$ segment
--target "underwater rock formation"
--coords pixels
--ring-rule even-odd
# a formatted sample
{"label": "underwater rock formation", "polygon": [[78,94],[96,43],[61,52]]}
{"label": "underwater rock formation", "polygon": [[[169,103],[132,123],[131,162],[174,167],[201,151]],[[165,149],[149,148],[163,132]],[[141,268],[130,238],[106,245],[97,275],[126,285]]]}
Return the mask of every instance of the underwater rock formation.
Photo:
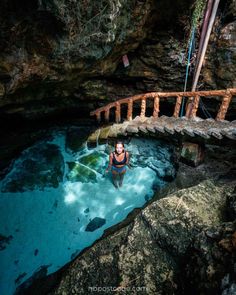
{"label": "underwater rock formation", "polygon": [[106,223],[106,219],[98,217],[93,218],[91,221],[90,221],[86,227],[85,231],[93,232],[94,231],[102,226]]}
{"label": "underwater rock formation", "polygon": [[33,190],[37,188],[42,191],[46,187],[52,187],[56,188],[62,180],[64,172],[64,160],[62,155],[57,145],[41,143],[26,150],[22,153],[22,157],[16,162],[14,168],[7,176],[4,180],[1,191],[4,192],[21,192],[29,190]]}

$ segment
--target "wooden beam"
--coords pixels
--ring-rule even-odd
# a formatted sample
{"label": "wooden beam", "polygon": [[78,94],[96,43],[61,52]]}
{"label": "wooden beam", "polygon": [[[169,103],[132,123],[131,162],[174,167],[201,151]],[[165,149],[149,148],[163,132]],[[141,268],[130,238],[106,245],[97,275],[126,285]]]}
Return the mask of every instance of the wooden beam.
{"label": "wooden beam", "polygon": [[118,102],[115,103],[116,108],[115,115],[115,119],[116,123],[119,123],[121,120],[121,114],[120,103]]}
{"label": "wooden beam", "polygon": [[189,101],[187,106],[186,117],[189,118],[195,117],[198,109],[200,98],[200,96],[199,95],[195,95],[195,97],[191,98],[189,98]]}
{"label": "wooden beam", "polygon": [[176,105],[175,103],[175,108],[173,116],[177,118],[178,116],[179,118],[179,114],[181,106],[182,100],[182,96],[178,95],[177,94]]}
{"label": "wooden beam", "polygon": [[193,102],[193,107],[191,113],[190,111],[189,117],[196,117],[196,115],[199,105],[200,100],[200,96],[198,95],[196,95]]}
{"label": "wooden beam", "polygon": [[220,108],[216,117],[216,119],[217,121],[224,120],[229,106],[230,102],[232,98],[232,94],[229,92],[227,92],[227,93],[223,98]]}
{"label": "wooden beam", "polygon": [[159,96],[155,96],[157,97],[154,97],[154,103],[153,116],[154,118],[158,118],[159,114],[159,103],[160,99]]}
{"label": "wooden beam", "polygon": [[144,98],[142,98],[141,103],[141,110],[140,117],[145,117],[146,111],[146,99]]}
{"label": "wooden beam", "polygon": [[129,99],[128,104],[127,116],[127,120],[130,121],[132,120],[133,107],[133,103],[132,99]]}
{"label": "wooden beam", "polygon": [[105,110],[105,122],[109,122],[110,108],[109,108]]}
{"label": "wooden beam", "polygon": [[95,113],[97,121],[99,124],[101,121],[101,112],[97,112]]}

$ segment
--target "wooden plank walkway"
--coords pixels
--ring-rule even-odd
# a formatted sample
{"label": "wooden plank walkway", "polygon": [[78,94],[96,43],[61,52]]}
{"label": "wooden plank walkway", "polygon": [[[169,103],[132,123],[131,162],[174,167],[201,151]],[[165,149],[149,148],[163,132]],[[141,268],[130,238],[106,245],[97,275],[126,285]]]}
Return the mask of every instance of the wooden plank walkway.
{"label": "wooden plank walkway", "polygon": [[[101,141],[110,138],[115,138],[119,136],[138,135],[142,134],[175,136],[173,135],[187,136],[193,138],[200,138],[204,140],[212,139],[221,140],[226,139],[236,140],[236,120],[232,122],[224,120],[229,106],[232,99],[236,94],[236,88],[231,89],[207,91],[183,92],[167,92],[169,93],[155,92],[142,94],[126,98],[113,102],[90,113],[91,116],[95,115],[99,124],[101,121],[101,115],[103,111],[106,124],[110,122],[110,112],[111,108],[115,108],[115,121],[116,123],[111,126],[100,128],[93,134],[89,137],[88,141],[93,142],[99,140]],[[211,100],[215,97],[221,97],[221,101],[217,115],[215,119],[204,119],[197,117],[197,113],[201,96]],[[163,116],[159,117],[160,107],[160,99],[170,99],[168,98],[176,99],[172,117]],[[150,117],[146,117],[146,101],[149,99],[153,99],[153,115]],[[140,115],[133,119],[133,103],[141,99]],[[186,109],[186,117],[179,117],[181,105],[184,96],[188,98]],[[127,112],[126,121],[121,123],[121,104],[127,104]]]}
{"label": "wooden plank walkway", "polygon": [[110,138],[147,135],[159,137],[185,137],[199,139],[206,141],[213,139],[218,141],[224,139],[236,140],[236,120],[231,122],[225,121],[224,120],[218,121],[211,119],[204,120],[197,117],[188,120],[186,117],[177,118],[164,116],[158,118],[148,117],[144,117],[137,116],[134,120],[103,127],[99,128],[92,134],[88,137],[88,143],[104,143]]}

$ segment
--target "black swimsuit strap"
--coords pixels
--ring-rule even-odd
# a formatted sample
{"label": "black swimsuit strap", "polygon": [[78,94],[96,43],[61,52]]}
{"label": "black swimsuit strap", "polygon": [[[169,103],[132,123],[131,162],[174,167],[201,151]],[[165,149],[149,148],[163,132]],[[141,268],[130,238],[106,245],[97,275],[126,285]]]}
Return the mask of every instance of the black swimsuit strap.
{"label": "black swimsuit strap", "polygon": [[121,165],[126,163],[127,159],[126,151],[124,151],[125,154],[123,160],[122,161],[118,161],[115,157],[115,152],[111,153],[113,154],[113,163],[116,165]]}
{"label": "black swimsuit strap", "polygon": [[[124,156],[126,159],[127,155],[126,153],[128,152],[124,151],[124,153],[125,155]],[[115,153],[117,152],[112,152],[114,159],[115,157]]]}

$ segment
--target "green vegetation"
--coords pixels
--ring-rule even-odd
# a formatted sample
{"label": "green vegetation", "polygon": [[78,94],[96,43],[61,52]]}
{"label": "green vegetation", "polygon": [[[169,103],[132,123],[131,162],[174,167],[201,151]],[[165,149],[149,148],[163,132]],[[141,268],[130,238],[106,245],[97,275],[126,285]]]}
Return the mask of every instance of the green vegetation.
{"label": "green vegetation", "polygon": [[206,0],[196,0],[194,4],[194,9],[191,22],[192,26],[193,29],[193,27],[197,28],[201,25],[203,18],[204,12],[206,5]]}

